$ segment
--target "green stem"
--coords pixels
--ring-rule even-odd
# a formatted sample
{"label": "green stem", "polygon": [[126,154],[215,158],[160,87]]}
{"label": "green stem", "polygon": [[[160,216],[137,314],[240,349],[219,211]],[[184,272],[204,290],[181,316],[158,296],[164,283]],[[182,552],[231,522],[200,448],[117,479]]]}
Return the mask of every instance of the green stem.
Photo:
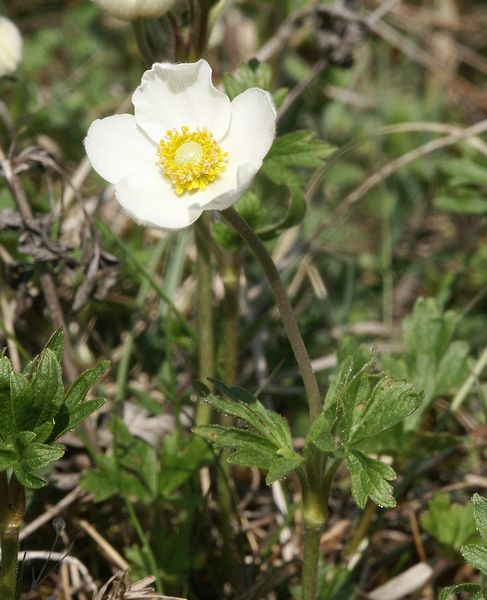
{"label": "green stem", "polygon": [[240,267],[239,255],[236,253],[229,253],[226,259],[224,268],[222,274],[225,293],[224,306],[224,380],[226,385],[232,386],[236,384],[236,379],[238,360],[238,303],[239,287]]}
{"label": "green stem", "polygon": [[2,553],[0,575],[0,599],[5,600],[16,600],[18,593],[17,587],[18,575],[19,534],[25,511],[25,490],[13,474],[8,481],[4,471],[0,476],[0,533]]}
{"label": "green stem", "polygon": [[156,579],[156,588],[159,595],[164,593],[162,582],[158,573],[158,570],[154,555],[150,546],[149,542],[135,511],[130,502],[124,497],[123,500],[130,520],[140,541],[144,555],[148,563],[148,567]]}
{"label": "green stem", "polygon": [[[238,358],[238,302],[240,267],[238,253],[225,253],[222,264],[222,275],[225,293],[223,310],[224,326],[224,361],[224,383],[229,386],[233,386],[236,382]],[[236,584],[238,569],[238,556],[233,539],[231,527],[232,501],[231,476],[231,468],[227,460],[229,452],[225,450],[221,456],[221,468],[218,474],[218,499],[221,516],[221,529],[223,538],[225,571],[234,588]],[[228,415],[222,415],[222,424],[226,426],[232,426],[232,418]]]}
{"label": "green stem", "polygon": [[220,212],[224,219],[238,232],[255,254],[261,265],[267,277],[275,296],[276,302],[279,309],[285,330],[295,356],[305,386],[309,409],[310,418],[311,422],[318,416],[321,410],[321,401],[319,389],[305,345],[299,330],[293,310],[274,262],[259,238],[243,218],[233,209],[233,208],[229,208]]}
{"label": "green stem", "polygon": [[[205,225],[202,217],[196,224],[195,229],[197,252],[198,308],[199,379],[206,384],[208,378],[214,377],[215,371],[215,348],[213,318],[212,273],[209,248],[205,241]],[[212,412],[210,406],[204,402],[199,402],[196,413],[196,425],[202,425],[209,424]]]}
{"label": "green stem", "polygon": [[317,596],[317,581],[318,569],[319,549],[321,533],[321,528],[304,525],[304,549],[302,575],[302,600],[316,600]]}

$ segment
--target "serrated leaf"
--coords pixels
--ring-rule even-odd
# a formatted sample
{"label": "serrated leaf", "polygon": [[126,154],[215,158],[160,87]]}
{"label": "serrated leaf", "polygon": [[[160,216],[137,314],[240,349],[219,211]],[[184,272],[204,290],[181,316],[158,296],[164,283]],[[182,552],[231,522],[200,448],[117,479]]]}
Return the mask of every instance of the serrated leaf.
{"label": "serrated leaf", "polygon": [[52,335],[49,339],[44,349],[50,349],[55,355],[58,361],[61,362],[63,357],[64,347],[64,333],[62,327],[59,327]]}
{"label": "serrated leaf", "polygon": [[99,454],[96,458],[97,468],[92,470],[87,471],[82,474],[79,484],[82,489],[89,493],[93,493],[96,502],[100,502],[106,500],[120,492],[119,485],[118,469],[115,460],[111,457],[107,457]]}
{"label": "serrated leaf", "polygon": [[475,527],[473,506],[471,503],[464,505],[456,503],[452,503],[449,495],[443,492],[436,492],[430,500],[428,504],[428,511],[421,516],[421,523],[425,530],[438,540],[440,544],[447,546],[458,552],[462,545],[474,538],[476,531]]}
{"label": "serrated leaf", "polygon": [[393,469],[389,466],[377,460],[372,459],[366,456],[359,451],[353,450],[346,457],[351,479],[353,497],[356,503],[360,508],[364,508],[368,497],[381,507],[394,507],[396,503],[392,493],[392,487],[387,481],[395,479],[396,475]]}
{"label": "serrated leaf", "polygon": [[475,494],[472,499],[473,504],[474,508],[474,515],[476,527],[482,538],[487,544],[487,499],[483,497],[478,494]]}
{"label": "serrated leaf", "polygon": [[13,443],[17,431],[14,408],[11,400],[10,381],[12,371],[12,367],[8,358],[3,355],[0,359],[0,421],[1,425],[0,430],[0,440],[4,443]]}
{"label": "serrated leaf", "polygon": [[461,547],[461,552],[465,559],[470,565],[479,570],[485,575],[487,575],[487,548],[476,545],[470,544],[472,545],[466,545]]}
{"label": "serrated leaf", "polygon": [[12,467],[15,463],[17,459],[17,453],[13,444],[9,444],[0,448],[0,472]]}
{"label": "serrated leaf", "polygon": [[54,425],[54,417],[62,404],[64,393],[64,388],[62,380],[61,367],[55,352],[47,348],[41,353],[33,371],[31,377],[32,401],[28,407],[28,415],[26,414],[20,425],[23,429],[34,431],[37,435],[37,441],[42,442],[46,440]]}
{"label": "serrated leaf", "polygon": [[270,468],[272,462],[275,457],[275,451],[271,451],[266,448],[253,446],[252,448],[242,448],[234,452],[228,457],[227,461],[228,463],[246,467],[254,467],[266,469]]}
{"label": "serrated leaf", "polygon": [[183,439],[176,432],[165,436],[163,442],[164,446],[162,456],[160,460],[159,489],[161,494],[166,497],[173,493],[174,491],[186,482],[204,465],[208,464],[213,457],[211,452],[206,442],[202,439],[198,437],[193,437],[188,440]]}
{"label": "serrated leaf", "polygon": [[343,392],[343,390],[353,375],[353,361],[352,357],[347,357],[338,367],[338,371],[333,374],[330,380],[330,383],[324,400],[323,407],[324,410],[328,410],[333,407],[336,407],[339,399]]}
{"label": "serrated leaf", "polygon": [[335,441],[332,433],[336,418],[336,413],[333,409],[326,411],[322,411],[314,421],[310,427],[306,436],[306,444],[312,444],[325,453],[333,453],[335,449]]}
{"label": "serrated leaf", "polygon": [[405,348],[404,365],[408,380],[412,382],[418,392],[424,391],[424,398],[416,411],[406,418],[405,423],[406,430],[414,430],[419,426],[422,416],[437,395],[449,392],[463,381],[469,372],[466,360],[467,346],[462,342],[451,342],[457,320],[456,315],[450,311],[443,313],[438,306],[435,300],[431,298],[419,298],[416,303],[412,314],[403,321],[403,337]]}
{"label": "serrated leaf", "polygon": [[266,479],[266,484],[269,485],[280,479],[284,478],[303,464],[305,460],[303,456],[295,452],[288,448],[283,450],[283,456],[274,459],[271,464]]}
{"label": "serrated leaf", "polygon": [[68,431],[73,429],[89,416],[94,413],[106,403],[105,398],[93,398],[95,399],[86,400],[79,405],[72,408],[63,407],[56,417],[55,424],[50,436],[49,441],[53,441],[59,438]]}
{"label": "serrated leaf", "polygon": [[269,441],[274,444],[279,448],[291,445],[291,435],[289,427],[286,420],[281,415],[267,409],[254,397],[246,390],[242,388],[236,387],[229,388],[217,380],[211,379],[212,382],[218,390],[225,394],[234,401],[230,402],[219,397],[211,395],[205,399],[208,403],[221,412],[234,416],[243,420]]}
{"label": "serrated leaf", "polygon": [[474,594],[469,600],[484,600],[484,596],[482,592],[482,588],[480,585],[472,583],[463,583],[461,584],[453,585],[443,589],[439,595],[438,600],[452,600],[452,595],[461,592],[466,592]]}
{"label": "serrated leaf", "polygon": [[280,136],[276,139],[263,164],[262,172],[276,184],[292,187],[300,184],[300,176],[296,173],[296,168],[308,168],[315,169],[321,166],[325,158],[334,152],[335,148],[327,143],[317,138],[313,131],[297,131]]}
{"label": "serrated leaf", "polygon": [[257,446],[264,446],[274,453],[276,448],[271,444],[262,436],[251,431],[235,428],[230,428],[222,426],[214,425],[212,426],[202,426],[193,428],[193,432],[212,442],[215,447],[220,448],[243,448]]}
{"label": "serrated leaf", "polygon": [[373,390],[371,398],[367,400],[363,409],[360,414],[354,421],[348,443],[355,444],[368,437],[374,436],[392,427],[403,420],[415,410],[421,402],[422,396],[415,392],[414,386],[405,382],[396,381],[387,376],[382,378]]}
{"label": "serrated leaf", "polygon": [[14,432],[14,436],[26,428],[24,424],[30,421],[32,416],[31,407],[34,403],[33,393],[31,384],[29,380],[25,375],[13,371],[10,378],[10,410],[6,416],[8,429]]}
{"label": "serrated leaf", "polygon": [[71,386],[67,392],[65,398],[64,403],[69,409],[81,403],[85,398],[90,389],[106,372],[110,365],[110,361],[101,361],[91,368],[83,372]]}
{"label": "serrated leaf", "polygon": [[63,446],[59,444],[53,445],[42,444],[34,441],[35,437],[35,433],[31,432],[22,432],[17,435],[17,446],[18,458],[13,470],[20,483],[26,487],[33,489],[38,489],[47,483],[43,476],[49,464],[57,460],[63,455],[65,450]]}
{"label": "serrated leaf", "polygon": [[257,87],[265,90],[269,89],[272,75],[269,64],[259,62],[255,57],[247,63],[242,65],[233,73],[224,73],[222,79],[225,91],[231,100],[241,93],[250,88]]}

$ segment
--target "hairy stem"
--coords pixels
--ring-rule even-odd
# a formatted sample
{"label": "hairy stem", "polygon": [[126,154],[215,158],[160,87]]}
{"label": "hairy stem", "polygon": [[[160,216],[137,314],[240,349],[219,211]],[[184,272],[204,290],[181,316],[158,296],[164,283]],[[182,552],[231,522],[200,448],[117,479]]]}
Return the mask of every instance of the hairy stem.
{"label": "hairy stem", "polygon": [[13,474],[8,481],[5,471],[0,476],[0,536],[2,552],[0,574],[0,599],[5,600],[15,600],[18,596],[17,590],[18,570],[19,535],[25,511],[25,490]]}
{"label": "hairy stem", "polygon": [[319,548],[321,533],[321,529],[315,527],[304,525],[304,548],[302,574],[302,600],[316,600],[317,596],[317,580],[318,570]]}
{"label": "hairy stem", "polygon": [[[215,348],[213,314],[212,277],[212,272],[209,247],[205,240],[205,225],[202,217],[196,224],[195,229],[197,253],[198,307],[198,316],[199,378],[203,383],[207,384],[207,379],[215,376]],[[199,402],[196,413],[196,425],[202,425],[209,424],[212,412],[210,406],[204,402]]]}
{"label": "hairy stem", "polygon": [[279,309],[285,330],[297,362],[305,387],[309,409],[310,418],[312,422],[319,414],[321,410],[321,400],[318,386],[306,348],[298,327],[294,313],[283,284],[273,260],[259,238],[243,218],[231,207],[221,212],[224,219],[238,232],[255,254],[261,265],[267,277],[275,296],[276,302]]}

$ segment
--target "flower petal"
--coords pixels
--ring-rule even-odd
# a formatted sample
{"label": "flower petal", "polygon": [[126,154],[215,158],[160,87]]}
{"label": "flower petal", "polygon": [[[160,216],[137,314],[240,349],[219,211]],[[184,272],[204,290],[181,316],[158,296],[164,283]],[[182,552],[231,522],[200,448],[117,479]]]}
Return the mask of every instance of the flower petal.
{"label": "flower petal", "polygon": [[84,144],[89,159],[95,171],[106,180],[111,183],[116,183],[128,175],[151,171],[157,161],[156,146],[137,125],[134,116],[126,114],[121,114],[93,121],[89,129]]}
{"label": "flower petal", "polygon": [[203,191],[194,193],[193,206],[208,210],[222,210],[230,206],[239,199],[249,186],[262,164],[263,159],[271,147],[275,134],[275,125],[276,113],[272,98],[267,92],[257,88],[252,88],[245,91],[234,99],[231,104],[231,118],[228,132],[220,142],[221,147],[229,154],[226,170]]}
{"label": "flower petal", "polygon": [[240,164],[249,163],[261,165],[263,159],[270,149],[275,136],[276,126],[276,112],[271,95],[260,88],[250,88],[237,96],[231,103],[231,115],[229,128],[224,138],[220,140],[220,144],[229,154],[229,160],[237,160]]}
{"label": "flower petal", "polygon": [[134,93],[132,98],[135,109],[135,117],[138,124],[157,143],[165,136],[167,131],[184,126],[194,129],[207,127],[216,139],[223,137],[227,131],[230,119],[230,102],[227,96],[213,86],[211,79],[211,67],[204,59],[194,63],[172,64],[157,63],[143,75],[141,84]]}
{"label": "flower petal", "polygon": [[142,174],[130,175],[118,182],[115,186],[116,197],[126,212],[136,221],[140,224],[170,230],[182,229],[192,224],[202,213],[201,209],[191,207],[189,201],[183,197],[177,196],[171,184],[162,174],[159,168],[154,167],[153,173],[149,176]]}

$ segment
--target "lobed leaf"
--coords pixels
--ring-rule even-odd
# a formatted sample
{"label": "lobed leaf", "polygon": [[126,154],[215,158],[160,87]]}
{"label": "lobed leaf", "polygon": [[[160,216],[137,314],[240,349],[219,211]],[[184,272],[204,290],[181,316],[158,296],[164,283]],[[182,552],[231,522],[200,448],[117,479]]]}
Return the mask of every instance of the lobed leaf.
{"label": "lobed leaf", "polygon": [[389,466],[377,460],[368,457],[356,450],[352,450],[346,457],[351,479],[353,497],[356,503],[360,508],[364,508],[368,497],[381,507],[394,507],[396,503],[392,495],[392,487],[387,481],[395,479],[396,475],[393,469]]}
{"label": "lobed leaf", "polygon": [[472,499],[473,504],[474,508],[474,515],[476,527],[482,538],[487,544],[487,499],[483,497],[478,494],[475,494]]}
{"label": "lobed leaf", "polygon": [[392,427],[410,415],[421,403],[422,395],[415,392],[414,386],[405,382],[395,380],[387,376],[382,378],[373,390],[371,398],[364,401],[365,406],[356,419],[351,429],[350,437],[348,443],[355,444],[368,437],[374,436]]}
{"label": "lobed leaf", "polygon": [[91,368],[83,372],[67,391],[64,402],[67,408],[72,408],[83,402],[89,390],[106,372],[110,365],[110,361],[101,361]]}
{"label": "lobed leaf", "polygon": [[305,460],[303,456],[286,447],[283,451],[283,456],[274,459],[271,463],[266,479],[266,484],[270,485],[276,481],[284,478],[303,464]]}
{"label": "lobed leaf", "polygon": [[485,600],[485,597],[483,593],[483,589],[480,585],[472,583],[463,583],[450,586],[442,590],[439,595],[438,600],[451,600],[452,594],[456,594],[460,592],[468,592],[474,594],[469,600]]}

